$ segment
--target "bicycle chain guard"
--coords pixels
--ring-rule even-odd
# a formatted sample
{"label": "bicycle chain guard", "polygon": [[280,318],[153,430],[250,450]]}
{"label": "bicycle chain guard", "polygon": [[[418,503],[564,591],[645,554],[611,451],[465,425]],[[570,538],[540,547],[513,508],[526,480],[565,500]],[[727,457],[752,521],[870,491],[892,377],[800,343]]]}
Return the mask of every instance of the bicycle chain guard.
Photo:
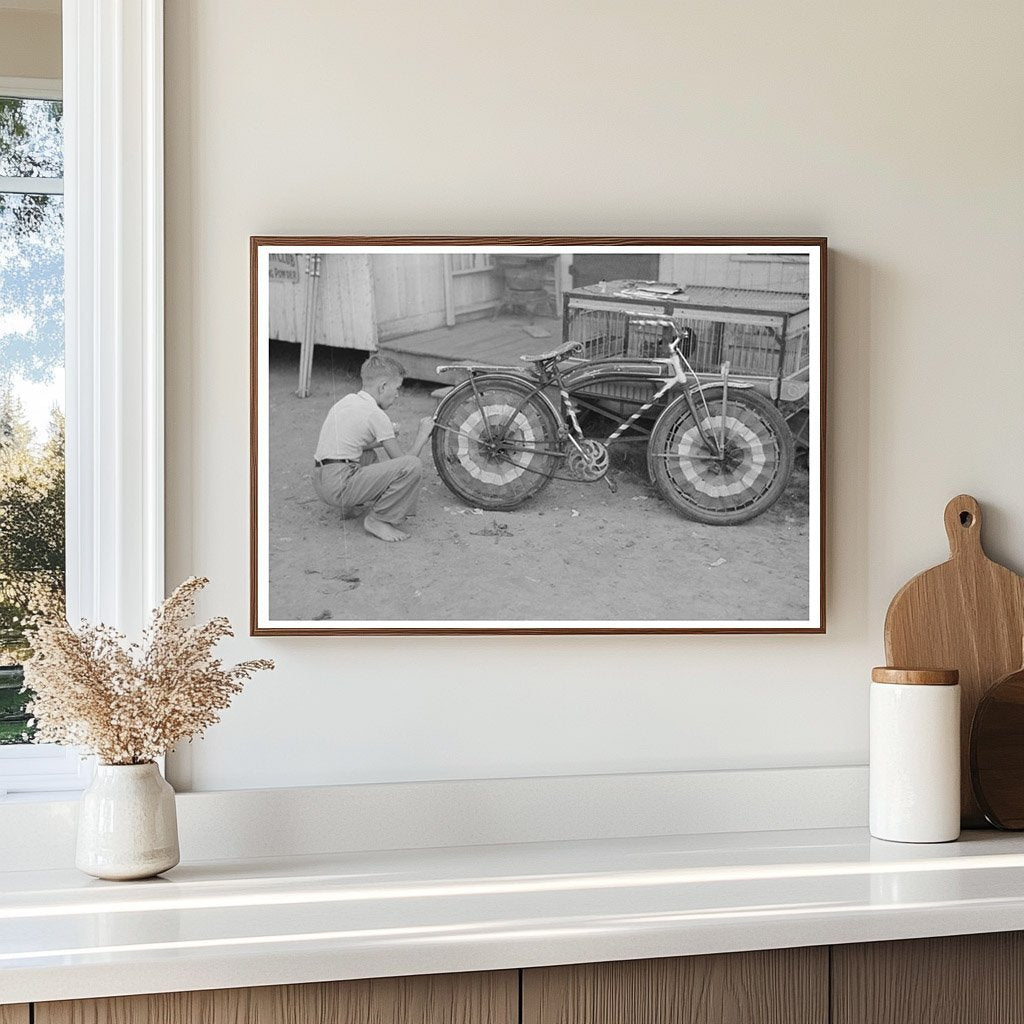
{"label": "bicycle chain guard", "polygon": [[584,440],[579,443],[583,451],[573,449],[567,456],[568,468],[573,477],[590,483],[602,479],[609,470],[609,455],[607,447],[600,442],[593,440]]}

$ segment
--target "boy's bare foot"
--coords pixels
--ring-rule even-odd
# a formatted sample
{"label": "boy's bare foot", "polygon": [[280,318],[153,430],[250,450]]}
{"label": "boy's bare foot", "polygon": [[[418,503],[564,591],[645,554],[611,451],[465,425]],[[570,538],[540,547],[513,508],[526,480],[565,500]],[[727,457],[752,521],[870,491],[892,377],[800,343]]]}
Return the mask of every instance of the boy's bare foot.
{"label": "boy's bare foot", "polygon": [[388,523],[378,519],[371,514],[367,514],[363,522],[364,528],[372,535],[386,542],[396,542],[408,539],[409,534]]}

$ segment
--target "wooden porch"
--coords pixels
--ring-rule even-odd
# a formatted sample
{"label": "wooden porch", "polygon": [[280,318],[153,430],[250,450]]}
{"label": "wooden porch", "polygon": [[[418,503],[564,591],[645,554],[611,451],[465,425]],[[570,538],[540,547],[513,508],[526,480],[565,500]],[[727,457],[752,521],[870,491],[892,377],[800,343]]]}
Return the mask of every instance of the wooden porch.
{"label": "wooden porch", "polygon": [[[453,383],[450,376],[437,375],[436,366],[447,363],[474,362],[504,365],[520,363],[520,355],[546,352],[562,342],[562,321],[552,317],[536,317],[503,315],[493,319],[476,319],[380,342],[380,351],[397,359],[404,365],[410,378],[427,382]],[[529,331],[539,334],[547,331],[547,336],[533,337]]]}

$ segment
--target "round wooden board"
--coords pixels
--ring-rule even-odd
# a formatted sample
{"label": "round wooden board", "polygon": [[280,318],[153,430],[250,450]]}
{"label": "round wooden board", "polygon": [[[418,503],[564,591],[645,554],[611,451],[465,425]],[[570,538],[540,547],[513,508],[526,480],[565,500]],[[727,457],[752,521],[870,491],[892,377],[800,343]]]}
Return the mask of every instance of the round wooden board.
{"label": "round wooden board", "polygon": [[970,777],[975,797],[987,820],[999,828],[1018,830],[1024,829],[1024,667],[1006,676],[991,687],[979,703],[972,726],[970,741]]}

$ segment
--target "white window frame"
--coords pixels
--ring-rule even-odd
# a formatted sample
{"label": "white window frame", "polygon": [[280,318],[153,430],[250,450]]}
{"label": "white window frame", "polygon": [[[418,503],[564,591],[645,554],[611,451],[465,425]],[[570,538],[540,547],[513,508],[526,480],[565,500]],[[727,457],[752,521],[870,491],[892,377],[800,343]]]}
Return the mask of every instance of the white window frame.
{"label": "white window frame", "polygon": [[55,79],[0,76],[0,96],[29,99],[61,100],[63,96],[62,83],[60,79]]}
{"label": "white window frame", "polygon": [[[23,88],[44,87],[64,99],[65,228],[66,514],[68,616],[105,622],[138,636],[149,612],[164,597],[163,193],[163,0],[63,0],[63,83],[19,80]],[[49,746],[0,748],[0,793],[51,793],[83,788],[91,776],[92,764],[71,751]]]}

